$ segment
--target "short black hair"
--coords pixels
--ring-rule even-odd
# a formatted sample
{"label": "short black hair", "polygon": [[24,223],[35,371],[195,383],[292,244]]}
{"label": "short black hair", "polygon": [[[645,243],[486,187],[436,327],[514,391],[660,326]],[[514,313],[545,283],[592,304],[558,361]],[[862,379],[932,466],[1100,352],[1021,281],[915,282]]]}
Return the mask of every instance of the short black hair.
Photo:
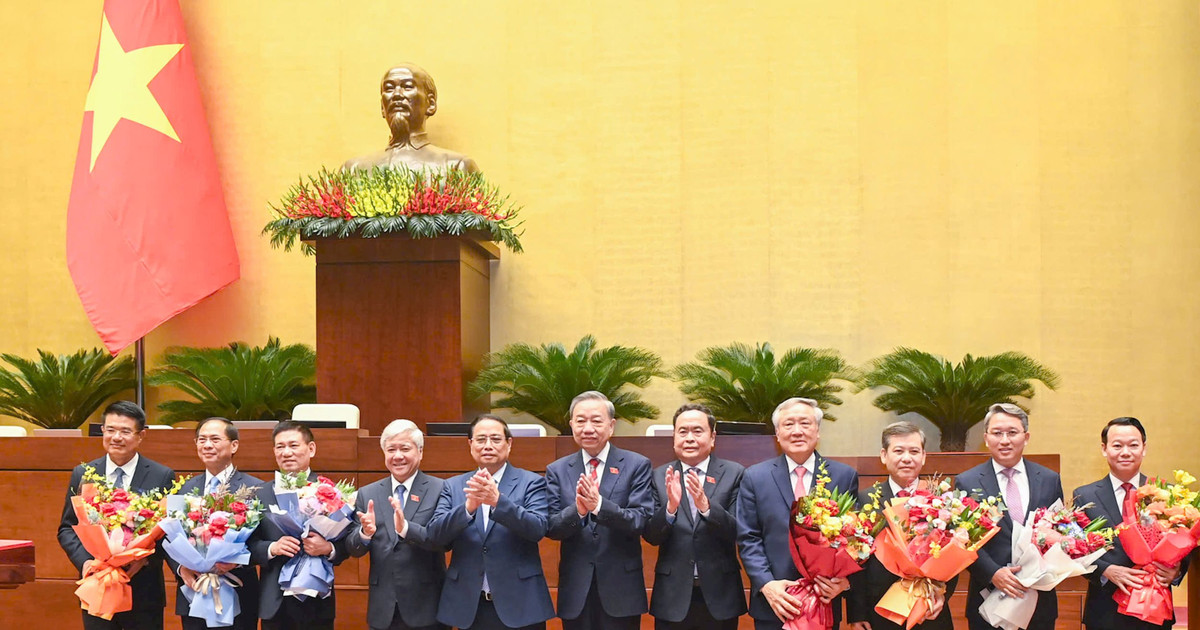
{"label": "short black hair", "polygon": [[273,430],[272,437],[272,441],[281,433],[289,431],[298,431],[303,437],[305,442],[308,443],[315,441],[312,431],[308,426],[298,422],[290,420],[284,420],[277,423]]}
{"label": "short black hair", "polygon": [[210,417],[199,422],[195,429],[195,435],[199,436],[200,430],[207,424],[211,422],[219,422],[223,424],[225,437],[231,441],[235,441],[239,439],[239,429],[229,420],[222,417]]}
{"label": "short black hair", "polygon": [[686,403],[677,409],[672,419],[672,424],[674,427],[678,418],[682,413],[690,411],[701,411],[707,416],[710,432],[716,433],[716,420],[711,410],[705,405],[697,403]]}
{"label": "short black hair", "polygon": [[490,420],[498,422],[502,425],[504,434],[506,439],[511,439],[512,435],[509,427],[506,421],[499,417],[494,415],[485,413],[478,416],[472,420],[469,426],[469,431],[468,438],[472,440],[475,427],[479,423],[486,420]]}
{"label": "short black hair", "polygon": [[108,405],[104,410],[101,416],[102,424],[107,415],[115,415],[128,418],[135,421],[139,431],[146,429],[146,415],[143,409],[135,403],[131,401],[117,401]]}
{"label": "short black hair", "polygon": [[1143,425],[1137,418],[1131,417],[1119,417],[1111,420],[1105,425],[1101,432],[1102,444],[1107,444],[1107,437],[1110,427],[1117,426],[1132,426],[1138,429],[1141,436],[1142,441],[1146,442],[1146,432]]}

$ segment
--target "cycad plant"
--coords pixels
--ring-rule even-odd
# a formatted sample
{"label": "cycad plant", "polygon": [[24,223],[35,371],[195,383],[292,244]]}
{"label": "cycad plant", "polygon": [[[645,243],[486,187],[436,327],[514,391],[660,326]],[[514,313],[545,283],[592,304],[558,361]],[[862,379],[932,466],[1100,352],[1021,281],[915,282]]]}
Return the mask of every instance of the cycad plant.
{"label": "cycad plant", "polygon": [[560,342],[536,346],[522,343],[512,344],[486,357],[485,367],[469,387],[469,395],[476,397],[491,394],[501,395],[491,403],[494,408],[505,408],[528,414],[563,433],[570,433],[568,414],[571,400],[580,393],[591,390],[602,392],[614,405],[617,417],[630,422],[656,417],[660,410],[641,399],[640,393],[632,388],[644,388],[655,376],[664,376],[661,358],[651,351],[637,347],[615,346],[599,348],[594,337],[589,335],[582,338],[569,353]]}
{"label": "cycad plant", "polygon": [[315,351],[303,343],[282,346],[278,338],[270,337],[265,347],[252,347],[238,341],[219,348],[174,347],[163,354],[160,367],[150,372],[147,380],[152,386],[177,388],[195,400],[169,400],[158,404],[163,424],[173,424],[219,416],[234,420],[278,420],[288,418],[295,404],[315,402]]}
{"label": "cycad plant", "polygon": [[1036,392],[1032,381],[1039,381],[1052,390],[1057,388],[1060,380],[1056,373],[1025,354],[1014,352],[978,357],[968,354],[956,365],[939,356],[909,348],[899,348],[891,353],[872,360],[859,388],[891,388],[889,392],[880,394],[873,402],[877,408],[899,414],[914,413],[927,419],[941,431],[941,451],[964,451],[969,428],[983,420],[989,406],[996,403],[1020,404],[1014,398],[1032,398]]}
{"label": "cycad plant", "polygon": [[11,354],[4,354],[0,356],[11,368],[0,368],[0,414],[14,417],[45,428],[56,429],[72,429],[80,427],[101,405],[118,394],[134,388],[136,381],[133,358],[127,357],[115,357],[98,348],[90,350],[80,350],[71,355],[57,355],[38,349],[39,360],[33,361]]}
{"label": "cycad plant", "polygon": [[[854,381],[859,375],[835,350],[797,347],[787,351],[777,360],[772,346],[767,342],[753,346],[739,342],[725,346],[713,346],[699,352],[696,361],[679,365],[672,371],[673,378],[680,383],[680,389],[690,401],[706,404],[720,420],[742,422],[770,423],[772,412],[779,403],[791,397],[801,397],[815,399],[824,411],[843,402],[837,395],[845,388],[834,381]],[[826,413],[825,419],[837,420],[832,414]]]}

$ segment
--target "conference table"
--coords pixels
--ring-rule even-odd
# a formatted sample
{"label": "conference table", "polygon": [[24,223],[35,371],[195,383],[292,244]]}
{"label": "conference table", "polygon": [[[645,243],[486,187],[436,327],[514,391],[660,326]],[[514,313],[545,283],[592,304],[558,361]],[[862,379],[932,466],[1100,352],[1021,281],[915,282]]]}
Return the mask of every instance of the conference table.
{"label": "conference table", "polygon": [[0,589],[14,589],[23,584],[34,581],[36,576],[34,543],[30,540],[10,540],[0,539]]}

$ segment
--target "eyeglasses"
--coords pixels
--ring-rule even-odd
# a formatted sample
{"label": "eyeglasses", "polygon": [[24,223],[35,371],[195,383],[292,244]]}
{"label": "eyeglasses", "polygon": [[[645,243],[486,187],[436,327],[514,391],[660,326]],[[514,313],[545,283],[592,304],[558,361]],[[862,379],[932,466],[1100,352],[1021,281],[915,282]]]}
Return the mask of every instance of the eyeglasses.
{"label": "eyeglasses", "polygon": [[471,439],[471,442],[478,446],[482,446],[488,444],[498,445],[504,443],[506,440],[505,436],[495,435],[489,436],[479,436]]}
{"label": "eyeglasses", "polygon": [[1022,432],[1017,430],[999,431],[995,430],[991,430],[986,433],[994,438],[999,439],[1007,438],[1011,440],[1022,434]]}
{"label": "eyeglasses", "polygon": [[111,437],[119,435],[119,436],[127,438],[132,436],[136,431],[126,428],[118,428],[106,426],[102,428],[103,435]]}
{"label": "eyeglasses", "polygon": [[226,441],[225,439],[218,436],[200,436],[195,438],[196,444],[202,446],[210,444],[214,446],[218,446]]}

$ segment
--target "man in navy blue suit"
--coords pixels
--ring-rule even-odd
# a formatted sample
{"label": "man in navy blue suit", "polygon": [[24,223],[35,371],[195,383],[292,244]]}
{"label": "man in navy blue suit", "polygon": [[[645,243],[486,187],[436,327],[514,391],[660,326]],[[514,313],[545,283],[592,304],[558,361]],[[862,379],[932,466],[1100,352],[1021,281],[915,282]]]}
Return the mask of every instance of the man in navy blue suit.
{"label": "man in navy blue suit", "polygon": [[[239,431],[227,418],[213,417],[202,421],[195,430],[195,440],[198,456],[205,469],[204,474],[194,476],[181,487],[179,494],[213,494],[221,484],[225,484],[229,492],[236,492],[244,487],[256,490],[264,484],[261,480],[235,469],[233,458],[239,447]],[[239,599],[240,611],[231,627],[237,630],[255,630],[258,626],[259,581],[257,569],[253,566],[239,566],[219,562],[213,572],[220,574],[229,573],[243,583],[233,591]],[[194,590],[197,573],[179,564],[167,556],[167,563],[178,578],[180,587],[177,593],[175,611],[181,617],[181,625],[184,630],[205,630],[209,627],[202,618],[189,616],[189,604],[181,588],[185,583]]]}
{"label": "man in navy blue suit", "polygon": [[1001,403],[992,405],[985,417],[985,442],[992,457],[988,461],[958,475],[955,486],[976,496],[998,496],[1004,499],[1007,510],[1000,522],[1000,531],[978,551],[978,559],[969,568],[969,581],[966,614],[970,630],[989,630],[992,626],[985,621],[978,612],[987,591],[995,587],[1009,596],[1017,598],[1032,596],[1038,599],[1028,630],[1053,630],[1057,616],[1057,598],[1054,592],[1030,592],[1016,578],[1012,569],[1011,539],[1014,519],[1024,524],[1028,514],[1038,508],[1047,507],[1064,497],[1059,473],[1023,458],[1023,452],[1030,436],[1028,416],[1021,408],[1013,404]]}
{"label": "man in navy blue suit", "polygon": [[[139,454],[138,449],[146,435],[146,415],[137,404],[127,401],[119,401],[111,404],[102,412],[103,442],[107,455],[89,463],[96,473],[106,477],[112,486],[139,492],[169,489],[174,481],[174,471]],[[163,610],[165,606],[165,590],[162,567],[162,554],[157,552],[147,558],[133,562],[126,567],[132,591],[132,610],[115,614],[110,621],[83,612],[83,627],[87,630],[157,630],[163,628]],[[73,529],[78,522],[71,500],[81,489],[84,466],[80,465],[73,469],[57,537],[61,546],[77,569],[82,572],[94,558],[84,547]]]}
{"label": "man in navy blue suit", "polygon": [[451,562],[446,571],[437,617],[439,622],[470,630],[497,630],[509,628],[540,629],[555,614],[541,563],[538,544],[547,531],[547,492],[545,479],[508,463],[513,438],[507,423],[497,417],[485,414],[471,422],[469,440],[471,454],[480,469],[445,481],[433,518],[423,532],[418,528],[407,530],[408,539],[421,544],[435,544],[452,550]]}
{"label": "man in navy blue suit", "polygon": [[[1074,493],[1074,504],[1081,507],[1087,504],[1086,513],[1091,519],[1105,518],[1111,527],[1123,522],[1123,513],[1133,510],[1135,489],[1147,481],[1140,469],[1146,449],[1146,434],[1142,423],[1137,418],[1121,417],[1109,421],[1102,431],[1102,450],[1111,471],[1104,478],[1076,489]],[[1156,630],[1173,627],[1173,618],[1158,625],[1119,613],[1114,595],[1118,589],[1126,591],[1143,583],[1149,573],[1164,586],[1177,586],[1186,568],[1186,560],[1180,565],[1168,566],[1157,563],[1147,567],[1135,567],[1117,538],[1113,548],[1096,561],[1096,570],[1086,576],[1089,583],[1083,614],[1083,623],[1088,630]]]}
{"label": "man in navy blue suit", "polygon": [[562,541],[559,569],[558,614],[562,619],[564,630],[634,630],[640,626],[640,616],[648,610],[642,566],[641,533],[654,508],[651,462],[645,456],[610,445],[610,440],[615,427],[615,408],[601,392],[588,391],[573,398],[569,414],[573,437],[582,451],[561,458],[547,466],[546,477],[550,498],[549,538]]}
{"label": "man in navy blue suit", "polygon": [[[858,494],[858,474],[852,467],[825,458],[816,452],[823,413],[815,399],[791,398],[778,405],[771,416],[777,440],[785,454],[749,467],[744,474],[737,502],[738,547],[743,566],[751,582],[750,612],[757,630],[779,630],[784,623],[800,614],[800,600],[786,592],[786,588],[796,584],[800,574],[792,559],[789,549],[790,511],[797,497],[806,495],[813,487],[815,478],[823,466],[830,477],[829,488]],[[849,587],[849,579],[811,576],[816,581],[824,599],[833,603],[835,629],[840,621],[841,593]]]}

